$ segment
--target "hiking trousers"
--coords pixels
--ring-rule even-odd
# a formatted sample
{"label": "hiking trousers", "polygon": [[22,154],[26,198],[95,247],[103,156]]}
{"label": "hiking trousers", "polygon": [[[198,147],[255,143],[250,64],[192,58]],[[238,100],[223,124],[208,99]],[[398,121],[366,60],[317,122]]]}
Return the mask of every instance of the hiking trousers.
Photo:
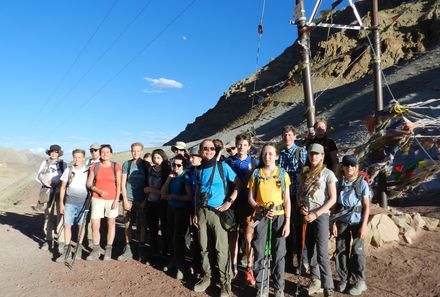
{"label": "hiking trousers", "polygon": [[310,265],[311,273],[311,278],[321,280],[324,289],[333,289],[334,286],[328,253],[329,223],[329,214],[322,214],[311,223],[308,223],[306,233],[306,240],[307,254]]}
{"label": "hiking trousers", "polygon": [[157,202],[147,202],[146,211],[147,224],[150,232],[150,236],[151,240],[150,244],[154,253],[159,253],[159,225],[163,244],[162,247],[162,254],[166,256],[169,252],[168,240],[167,211],[167,201],[159,201]]}
{"label": "hiking trousers", "polygon": [[52,191],[50,195],[49,201],[46,205],[44,212],[45,216],[44,217],[44,223],[43,230],[45,237],[45,241],[50,242],[54,240],[54,233],[57,237],[58,243],[64,243],[64,228],[62,227],[63,221],[62,215],[59,214],[60,201],[59,200],[59,194]]}
{"label": "hiking trousers", "polygon": [[[284,214],[282,215],[274,216],[272,220],[272,247],[271,251],[272,257],[272,261],[271,266],[273,267],[272,271],[274,288],[277,290],[284,291],[285,283],[284,277],[285,267],[286,243],[286,239],[281,235],[285,220]],[[254,273],[256,281],[256,287],[260,289],[268,282],[269,273],[264,273],[265,264],[265,248],[268,232],[269,219],[264,217],[254,229],[254,237],[252,243],[254,250]],[[263,280],[263,273],[265,275]]]}
{"label": "hiking trousers", "polygon": [[168,205],[167,216],[168,214],[168,240],[170,248],[170,252],[172,260],[175,264],[178,269],[182,271],[186,270],[185,260],[186,242],[186,235],[189,227],[190,219],[190,207],[183,207],[181,208]]}
{"label": "hiking trousers", "polygon": [[[364,247],[364,240],[359,238],[359,234],[360,224],[355,224],[351,225],[341,222],[337,222],[338,235],[336,239],[336,253],[335,257],[336,261],[336,270],[342,282],[343,281],[348,281],[350,277],[353,283],[357,283],[360,281],[365,281],[365,273],[366,261]],[[350,248],[350,243],[352,240],[351,249]]]}
{"label": "hiking trousers", "polygon": [[219,272],[220,280],[222,286],[230,286],[231,282],[231,276],[232,272],[231,267],[231,262],[229,254],[228,235],[221,225],[219,217],[213,210],[206,208],[200,208],[197,212],[198,225],[202,264],[202,268],[205,275],[212,276],[213,274],[211,270],[212,269],[209,258],[209,251],[213,250],[212,248],[208,248],[208,238],[213,241],[210,245],[212,244],[217,256],[217,264]]}

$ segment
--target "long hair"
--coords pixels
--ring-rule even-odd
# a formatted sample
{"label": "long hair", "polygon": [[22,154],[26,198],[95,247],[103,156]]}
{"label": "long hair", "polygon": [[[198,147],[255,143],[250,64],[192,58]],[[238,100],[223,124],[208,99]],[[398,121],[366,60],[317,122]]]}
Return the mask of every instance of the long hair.
{"label": "long hair", "polygon": [[310,166],[304,166],[303,169],[300,179],[299,189],[302,190],[317,179],[322,171],[326,166],[324,164],[324,155],[322,158],[315,168],[312,168],[310,164]]}
{"label": "long hair", "polygon": [[[339,179],[337,180],[348,179],[345,175],[343,170],[343,166],[344,167],[342,163],[339,163],[336,172],[336,177]],[[356,165],[355,168],[355,172],[353,178],[351,179],[349,179],[353,181],[356,180],[359,174],[358,172],[359,170],[359,165]]]}
{"label": "long hair", "polygon": [[279,156],[279,151],[277,147],[276,143],[272,142],[270,143],[268,143],[264,144],[261,150],[259,158],[259,163],[258,168],[265,168],[263,167],[267,164],[264,163],[263,153],[264,149],[268,146],[272,146],[275,150],[276,154],[276,156]]}

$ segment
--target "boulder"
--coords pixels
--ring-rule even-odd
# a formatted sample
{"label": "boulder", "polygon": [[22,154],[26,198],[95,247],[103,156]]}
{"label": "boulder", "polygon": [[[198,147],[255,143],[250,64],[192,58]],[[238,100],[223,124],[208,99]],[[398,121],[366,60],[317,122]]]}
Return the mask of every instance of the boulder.
{"label": "boulder", "polygon": [[388,215],[384,214],[378,214],[373,216],[368,224],[368,228],[371,235],[371,244],[374,246],[379,247],[386,243],[394,242],[395,241],[399,241],[399,229],[393,221]]}
{"label": "boulder", "polygon": [[414,213],[412,217],[414,221],[415,228],[416,230],[420,230],[422,228],[426,225],[426,223],[422,217],[419,213]]}
{"label": "boulder", "polygon": [[413,229],[407,222],[406,216],[402,214],[398,215],[392,215],[391,218],[400,230],[400,231],[403,235],[409,228]]}
{"label": "boulder", "polygon": [[423,228],[426,230],[431,231],[435,231],[437,228],[439,224],[440,220],[435,218],[426,217],[422,217],[422,218],[425,222],[425,226]]}
{"label": "boulder", "polygon": [[411,227],[404,232],[403,238],[408,244],[412,244],[413,240],[416,236],[417,234],[415,229]]}

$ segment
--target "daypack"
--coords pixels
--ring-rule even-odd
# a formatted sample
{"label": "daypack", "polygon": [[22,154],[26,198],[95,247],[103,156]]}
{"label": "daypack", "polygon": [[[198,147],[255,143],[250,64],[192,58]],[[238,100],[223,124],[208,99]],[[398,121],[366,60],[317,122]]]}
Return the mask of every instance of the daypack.
{"label": "daypack", "polygon": [[266,180],[279,178],[280,182],[282,191],[282,193],[284,197],[285,189],[285,179],[284,177],[285,169],[279,166],[277,166],[279,175],[273,176],[264,177],[260,175],[260,169],[254,170],[253,175],[255,187],[255,193],[259,186],[259,181],[261,178]]}
{"label": "daypack", "polygon": [[[98,163],[95,163],[94,172],[93,170],[94,177],[93,182],[93,186],[95,186],[96,182],[96,176],[101,163],[100,162],[96,162]],[[117,181],[116,166],[116,162],[111,161],[111,165],[114,175],[114,179],[115,185],[117,188]]]}

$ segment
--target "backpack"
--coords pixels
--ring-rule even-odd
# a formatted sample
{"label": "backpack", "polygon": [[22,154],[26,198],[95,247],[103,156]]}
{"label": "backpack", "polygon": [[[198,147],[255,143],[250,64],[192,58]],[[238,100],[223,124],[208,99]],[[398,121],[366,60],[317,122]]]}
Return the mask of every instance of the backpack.
{"label": "backpack", "polygon": [[[96,182],[96,176],[101,163],[100,162],[96,162],[95,165],[93,173],[94,177],[93,182],[93,186],[95,186]],[[116,162],[111,161],[111,165],[114,175],[114,179],[115,185],[117,188],[117,179],[116,166]]]}
{"label": "backpack", "polygon": [[279,175],[277,176],[262,177],[260,174],[260,169],[254,170],[253,175],[254,180],[255,184],[255,189],[258,189],[259,185],[259,180],[262,178],[267,180],[269,179],[273,179],[277,178],[280,180],[282,192],[282,193],[284,197],[285,189],[285,179],[284,177],[285,169],[280,166],[277,166]]}

